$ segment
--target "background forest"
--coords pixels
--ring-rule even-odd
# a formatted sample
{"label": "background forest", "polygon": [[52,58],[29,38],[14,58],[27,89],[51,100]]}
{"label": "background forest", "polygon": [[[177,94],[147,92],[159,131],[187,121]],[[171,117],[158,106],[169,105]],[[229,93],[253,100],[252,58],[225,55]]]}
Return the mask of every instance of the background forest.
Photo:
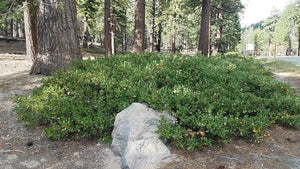
{"label": "background forest", "polygon": [[[186,53],[196,51],[199,40],[199,34],[201,18],[202,5],[201,1],[191,0],[147,0],[145,11],[146,18],[145,35],[145,47],[150,51],[154,50],[175,51],[180,51]],[[243,7],[241,1],[231,0],[213,0],[211,3],[211,15],[210,19],[211,27],[211,47],[213,56],[219,52],[223,52],[230,49],[235,50],[241,38],[241,27],[239,21]],[[80,37],[83,47],[87,47],[87,42],[96,42],[103,46],[104,44],[105,27],[104,22],[105,12],[104,8],[105,4],[104,0],[77,0],[78,20]],[[123,51],[127,50],[127,46],[132,47],[134,36],[134,8],[135,2],[132,0],[111,0],[110,5],[111,27],[117,48]],[[7,0],[0,2],[0,9],[1,13],[0,20],[0,32],[2,36],[24,37],[23,14],[22,0]]]}
{"label": "background forest", "polygon": [[283,56],[290,56],[299,55],[300,28],[300,9],[299,11],[300,4],[300,0],[289,3],[283,11],[279,11],[278,9],[274,8],[269,18],[258,23],[250,25],[249,27],[243,28],[242,33],[242,40],[238,47],[239,52],[244,52],[246,44],[254,44],[255,48],[253,52],[249,52],[256,56],[273,56],[276,50],[276,55]]}
{"label": "background forest", "polygon": [[[299,7],[299,1],[291,1],[289,5],[282,11],[274,9],[271,15],[268,19],[241,29],[240,18],[243,14],[243,6],[241,1],[228,0],[224,1],[218,0],[211,0],[210,35],[210,47],[212,55],[229,50],[237,50],[242,53],[260,56],[274,55],[275,43],[276,41],[276,47],[277,55],[298,55],[298,46],[300,28]],[[145,48],[149,51],[157,50],[172,51],[179,51],[187,53],[196,51],[199,40],[199,35],[202,7],[201,1],[191,0],[147,0],[145,11],[146,20],[145,33]],[[84,48],[88,47],[88,42],[97,42],[102,46],[104,45],[105,29],[104,19],[105,15],[105,4],[104,0],[77,0],[78,19],[80,38]],[[114,36],[116,48],[126,52],[128,46],[132,48],[134,36],[134,0],[109,0],[110,4],[109,8],[111,21],[109,31]],[[19,37],[24,38],[23,0],[6,0],[0,2],[0,35],[5,36]],[[254,44],[255,48],[253,52],[246,51],[246,44]]]}

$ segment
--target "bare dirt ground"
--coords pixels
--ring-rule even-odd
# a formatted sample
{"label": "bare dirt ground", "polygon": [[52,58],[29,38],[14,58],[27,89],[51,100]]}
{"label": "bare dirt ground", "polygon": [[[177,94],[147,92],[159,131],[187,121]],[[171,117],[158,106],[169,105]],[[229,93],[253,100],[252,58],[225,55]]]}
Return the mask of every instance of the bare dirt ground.
{"label": "bare dirt ground", "polygon": [[[115,160],[111,151],[110,150],[108,145],[99,144],[96,139],[53,141],[49,141],[44,135],[42,128],[27,129],[17,122],[18,115],[13,111],[14,105],[10,98],[16,94],[26,95],[35,87],[41,85],[40,80],[44,76],[33,76],[29,75],[29,72],[31,64],[22,54],[25,50],[24,42],[11,42],[9,43],[0,41],[0,169],[24,169],[28,168],[67,169],[111,169],[120,168]],[[14,53],[18,53],[20,55],[15,55]]]}
{"label": "bare dirt ground", "polygon": [[[24,95],[30,93],[33,88],[40,85],[40,80],[44,76],[32,76],[28,75],[31,64],[24,56],[25,47],[24,42],[6,42],[0,41],[0,169],[16,169],[37,168],[58,169],[56,168],[77,169],[115,169],[120,168],[113,156],[108,145],[99,144],[96,139],[49,141],[44,135],[42,128],[27,129],[17,122],[18,115],[13,111],[14,105],[10,98],[16,94]],[[175,156],[175,160],[160,167],[166,169],[179,169],[214,168],[218,169],[233,168],[241,168],[249,169],[256,168],[287,169],[289,168],[296,169],[300,168],[300,130],[277,126],[268,129],[265,136],[252,141],[239,139],[234,140],[230,143],[222,147],[217,146],[208,147],[201,151],[189,152],[170,147]],[[276,74],[277,80],[286,81],[296,88],[300,89],[300,82],[299,75],[291,74]]]}

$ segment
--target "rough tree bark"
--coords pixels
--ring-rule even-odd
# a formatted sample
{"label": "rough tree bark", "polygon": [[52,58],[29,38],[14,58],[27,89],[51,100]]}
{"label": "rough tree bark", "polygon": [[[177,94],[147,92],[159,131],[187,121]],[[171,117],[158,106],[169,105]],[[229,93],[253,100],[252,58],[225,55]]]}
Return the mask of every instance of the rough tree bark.
{"label": "rough tree bark", "polygon": [[31,74],[38,74],[51,75],[52,72],[58,69],[65,69],[69,63],[73,60],[78,60],[82,59],[79,44],[78,32],[77,25],[77,17],[76,4],[75,0],[43,0],[38,3],[37,19],[37,23],[38,51],[37,56],[31,69]]}
{"label": "rough tree bark", "polygon": [[37,52],[37,40],[36,23],[35,12],[33,8],[33,0],[25,0],[27,1],[23,2],[24,12],[24,26],[26,42],[26,57],[33,62],[36,58]]}
{"label": "rough tree bark", "polygon": [[144,51],[145,45],[144,41],[145,33],[145,0],[136,0],[135,3],[135,21],[134,34],[133,51],[134,52],[139,53]]}
{"label": "rough tree bark", "polygon": [[210,22],[211,4],[211,0],[203,0],[202,5],[201,23],[200,34],[198,47],[198,51],[201,51],[203,55],[209,57],[210,51]]}
{"label": "rough tree bark", "polygon": [[112,54],[111,47],[111,43],[110,26],[110,5],[111,7],[110,2],[110,0],[105,0],[104,11],[105,9],[104,24],[104,41],[105,51],[105,55],[106,57],[111,55]]}
{"label": "rough tree bark", "polygon": [[300,23],[299,21],[298,34],[298,52],[297,56],[300,56]]}
{"label": "rough tree bark", "polygon": [[152,52],[154,51],[154,47],[155,35],[155,15],[156,5],[155,7],[156,3],[156,0],[152,0],[152,4],[151,19],[151,23],[150,38],[149,51]]}
{"label": "rough tree bark", "polygon": [[13,36],[14,32],[13,34],[14,30],[14,23],[13,19],[10,19],[10,36],[13,37]]}

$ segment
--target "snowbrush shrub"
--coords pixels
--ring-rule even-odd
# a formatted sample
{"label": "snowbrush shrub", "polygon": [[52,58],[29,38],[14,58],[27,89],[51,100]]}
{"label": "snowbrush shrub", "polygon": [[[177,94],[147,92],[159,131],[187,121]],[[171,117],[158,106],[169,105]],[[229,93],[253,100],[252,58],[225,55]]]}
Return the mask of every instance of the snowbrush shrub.
{"label": "snowbrush shrub", "polygon": [[109,142],[116,113],[120,112],[134,102],[147,103],[149,107],[162,111],[166,110],[177,119],[171,122],[163,117],[157,131],[166,141],[172,141],[178,146],[189,150],[199,149],[216,141],[225,142],[229,140],[231,136],[250,138],[263,134],[264,130],[269,126],[277,123],[296,127],[300,126],[300,101],[288,84],[275,81],[271,73],[265,70],[258,60],[238,56],[234,53],[223,56],[206,58],[200,55],[193,56],[169,55],[159,55],[155,53],[141,53],[140,55],[134,54],[129,54],[76,62],[67,71],[58,71],[50,77],[43,79],[43,86],[34,89],[32,94],[25,97],[18,96],[13,99],[17,104],[16,110],[22,122],[28,126],[44,125],[46,135],[49,139],[58,140],[67,137],[73,137],[78,138],[96,136],[102,141]]}

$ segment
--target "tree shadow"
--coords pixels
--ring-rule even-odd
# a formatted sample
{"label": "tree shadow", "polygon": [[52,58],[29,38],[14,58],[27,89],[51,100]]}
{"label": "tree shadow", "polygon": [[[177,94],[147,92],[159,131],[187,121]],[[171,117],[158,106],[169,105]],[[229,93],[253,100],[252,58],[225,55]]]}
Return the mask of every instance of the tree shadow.
{"label": "tree shadow", "polygon": [[0,95],[1,93],[9,97],[11,97],[17,94],[18,95],[25,95],[29,93],[29,92],[33,90],[33,88],[38,87],[42,84],[41,81],[41,79],[46,77],[47,76],[39,75],[30,75],[28,70],[24,70],[19,72],[7,75],[4,75],[0,76]]}
{"label": "tree shadow", "polygon": [[25,41],[21,40],[12,41],[0,40],[0,54],[8,54],[21,55],[25,55],[26,48]]}

